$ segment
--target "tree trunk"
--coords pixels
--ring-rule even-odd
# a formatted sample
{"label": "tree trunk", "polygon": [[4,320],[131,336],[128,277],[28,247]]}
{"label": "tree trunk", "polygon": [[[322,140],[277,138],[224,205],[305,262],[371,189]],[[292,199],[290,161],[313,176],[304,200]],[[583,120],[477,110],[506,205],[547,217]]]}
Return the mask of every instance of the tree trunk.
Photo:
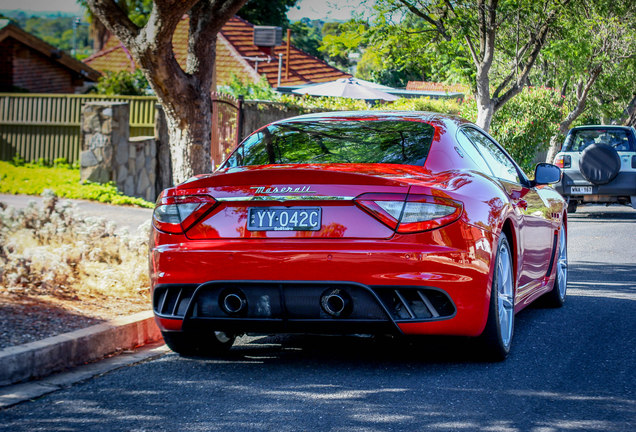
{"label": "tree trunk", "polygon": [[211,138],[211,97],[209,93],[200,95],[197,101],[182,108],[186,110],[179,119],[172,110],[166,110],[166,119],[168,132],[170,140],[170,149],[172,168],[172,179],[174,184],[178,184],[198,174],[210,173],[212,169],[211,164],[210,142]]}
{"label": "tree trunk", "polygon": [[634,95],[634,96],[630,102],[627,106],[625,110],[625,115],[623,123],[626,126],[636,126],[636,95]]}
{"label": "tree trunk", "polygon": [[[122,8],[113,0],[85,0],[92,12],[129,51],[148,80],[164,110],[170,142],[170,151],[174,184],[178,184],[197,174],[210,173],[212,169],[210,149],[211,137],[211,91],[215,61],[216,36],[223,26],[240,8],[247,0],[153,0],[152,10],[145,25],[140,27],[133,23]],[[173,49],[172,40],[176,27],[187,12],[189,16],[188,50],[185,69],[178,63]]]}
{"label": "tree trunk", "polygon": [[476,124],[480,127],[485,131],[488,132],[493,117],[495,112],[494,108],[494,104],[491,99],[482,104],[478,102],[477,109],[478,107],[478,114]]}
{"label": "tree trunk", "polygon": [[561,150],[562,140],[562,134],[558,133],[553,135],[550,140],[548,152],[545,161],[548,163],[554,163],[555,155]]}

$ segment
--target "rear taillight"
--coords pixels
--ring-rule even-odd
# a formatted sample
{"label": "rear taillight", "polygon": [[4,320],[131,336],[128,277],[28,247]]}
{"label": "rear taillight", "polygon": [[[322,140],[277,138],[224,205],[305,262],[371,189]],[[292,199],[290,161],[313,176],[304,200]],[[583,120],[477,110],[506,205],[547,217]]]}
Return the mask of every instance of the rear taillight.
{"label": "rear taillight", "polygon": [[554,165],[558,166],[560,168],[570,168],[571,166],[571,156],[567,155],[557,155],[555,159]]}
{"label": "rear taillight", "polygon": [[461,203],[450,199],[417,194],[406,195],[402,194],[364,194],[355,200],[356,204],[385,224],[399,233],[412,233],[425,231],[441,227],[457,220],[461,215],[463,207]]}
{"label": "rear taillight", "polygon": [[153,224],[158,230],[174,234],[180,234],[184,232],[213,207],[216,202],[212,197],[204,195],[193,195],[189,196],[176,196],[160,197],[154,210],[153,215]]}

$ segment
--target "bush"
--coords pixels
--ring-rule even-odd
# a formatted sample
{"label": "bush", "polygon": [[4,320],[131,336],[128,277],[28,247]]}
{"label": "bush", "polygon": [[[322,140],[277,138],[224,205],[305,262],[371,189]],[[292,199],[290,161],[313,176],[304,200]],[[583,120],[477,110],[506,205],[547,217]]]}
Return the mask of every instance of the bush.
{"label": "bush", "polygon": [[79,296],[139,299],[147,297],[149,290],[147,256],[149,223],[132,236],[125,231],[115,234],[115,225],[101,218],[79,216],[76,209],[69,201],[62,203],[51,191],[47,191],[42,205],[38,206],[32,201],[25,210],[17,210],[0,202],[0,294],[37,295],[49,295],[65,298],[75,298]]}
{"label": "bush", "polygon": [[410,99],[402,98],[390,104],[377,106],[373,109],[389,109],[415,111],[422,111],[435,112],[447,114],[459,115],[461,112],[461,102],[455,99],[431,99],[426,97],[424,98],[416,98]]}
{"label": "bush", "polygon": [[95,88],[96,93],[107,95],[124,95],[141,96],[154,94],[142,70],[138,69],[133,72],[123,71],[115,72],[107,71],[106,74],[99,79]]}

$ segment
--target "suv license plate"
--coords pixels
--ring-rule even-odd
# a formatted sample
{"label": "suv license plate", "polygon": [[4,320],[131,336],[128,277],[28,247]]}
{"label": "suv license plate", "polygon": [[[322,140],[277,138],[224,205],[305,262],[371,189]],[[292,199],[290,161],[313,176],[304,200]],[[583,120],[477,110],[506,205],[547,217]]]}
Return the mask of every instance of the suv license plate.
{"label": "suv license plate", "polygon": [[591,194],[593,193],[592,186],[572,186],[571,189],[571,194]]}
{"label": "suv license plate", "polygon": [[320,230],[321,226],[321,208],[317,207],[303,208],[283,208],[261,207],[252,207],[248,209],[248,218],[247,229],[251,231],[301,231]]}

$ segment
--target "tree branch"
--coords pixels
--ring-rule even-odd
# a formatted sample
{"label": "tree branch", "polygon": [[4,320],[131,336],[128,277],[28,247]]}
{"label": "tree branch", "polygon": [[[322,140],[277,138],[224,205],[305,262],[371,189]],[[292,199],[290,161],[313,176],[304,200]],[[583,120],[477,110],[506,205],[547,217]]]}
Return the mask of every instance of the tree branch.
{"label": "tree branch", "polygon": [[[497,92],[493,95],[496,110],[513,97],[522,91],[527,82],[529,74],[537,59],[553,23],[560,12],[560,8],[553,8],[550,12],[540,27],[537,35],[532,37],[528,43],[528,48],[530,51],[520,73],[514,83],[503,95],[499,96]],[[564,0],[562,6],[567,5],[571,0]],[[503,91],[504,86],[498,86],[497,91]]]}
{"label": "tree branch", "polygon": [[444,26],[443,22],[440,20],[435,20],[428,14],[415,7],[414,5],[407,0],[397,0],[401,3],[412,13],[417,16],[421,18],[428,23],[433,26],[438,33],[447,41],[451,41],[452,37],[448,33]]}
{"label": "tree branch", "polygon": [[573,121],[584,111],[589,93],[589,91],[600,75],[602,71],[602,65],[598,65],[591,70],[584,86],[582,82],[579,83],[577,94],[577,105],[559,125],[559,131],[563,134],[567,133]]}
{"label": "tree branch", "polygon": [[193,75],[200,81],[203,88],[210,88],[212,81],[212,73],[215,62],[216,37],[224,24],[245,4],[247,0],[202,0],[193,6],[190,12],[190,21],[186,72]]}
{"label": "tree branch", "polygon": [[123,10],[116,4],[114,0],[86,0],[88,6],[95,17],[113,34],[127,47],[131,46],[133,41],[139,33],[140,29],[131,21]]}

